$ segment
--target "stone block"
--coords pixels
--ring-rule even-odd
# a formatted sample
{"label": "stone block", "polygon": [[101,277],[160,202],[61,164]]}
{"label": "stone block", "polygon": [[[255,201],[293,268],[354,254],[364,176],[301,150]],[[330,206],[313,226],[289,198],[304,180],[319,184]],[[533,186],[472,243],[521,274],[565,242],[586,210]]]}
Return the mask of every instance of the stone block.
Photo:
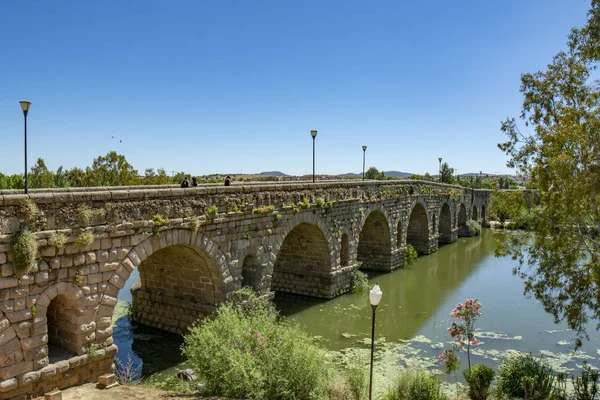
{"label": "stone block", "polygon": [[118,385],[116,377],[116,375],[112,374],[106,374],[102,375],[98,378],[99,380],[98,384],[99,388],[106,389],[112,387],[114,387],[116,383]]}
{"label": "stone block", "polygon": [[3,277],[5,278],[0,278],[0,289],[13,288],[17,287],[18,285],[18,281],[16,278],[10,277]]}
{"label": "stone block", "polygon": [[33,371],[31,372],[25,373],[18,378],[19,380],[19,385],[25,385],[39,380],[40,378],[40,371]]}
{"label": "stone block", "polygon": [[15,338],[16,338],[16,332],[13,326],[11,326],[4,330],[4,331],[0,332],[0,346],[1,346],[7,343],[11,340]]}
{"label": "stone block", "polygon": [[8,379],[24,373],[29,372],[33,370],[33,361],[23,361],[16,364],[6,367],[0,367],[0,379]]}
{"label": "stone block", "polygon": [[[1,263],[3,264],[1,268],[1,276],[4,277],[12,277],[14,273],[14,267],[12,264],[8,263]],[[4,254],[6,253],[2,253],[0,254]]]}
{"label": "stone block", "polygon": [[8,392],[9,391],[17,388],[18,386],[18,381],[15,377],[10,379],[6,379],[2,381],[0,381],[0,393]]}
{"label": "stone block", "polygon": [[27,320],[32,318],[31,310],[26,308],[26,309],[19,311],[17,311],[6,313],[6,315],[11,322],[13,323],[22,321]]}
{"label": "stone block", "polygon": [[35,348],[40,346],[45,345],[48,343],[48,335],[46,334],[42,334],[44,335],[40,335],[24,339],[21,342],[21,346],[23,350],[27,350]]}
{"label": "stone block", "polygon": [[44,394],[44,400],[62,400],[62,392],[59,390],[54,390],[50,392]]}
{"label": "stone block", "polygon": [[57,374],[57,370],[55,365],[53,364],[52,364],[40,370],[41,379],[42,378],[53,376]]}

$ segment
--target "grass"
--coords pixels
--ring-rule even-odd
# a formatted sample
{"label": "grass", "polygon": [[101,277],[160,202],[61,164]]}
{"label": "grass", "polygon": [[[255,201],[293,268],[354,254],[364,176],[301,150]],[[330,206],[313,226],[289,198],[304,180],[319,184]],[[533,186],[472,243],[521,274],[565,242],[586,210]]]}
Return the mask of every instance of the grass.
{"label": "grass", "polygon": [[86,231],[79,235],[74,242],[80,246],[84,247],[89,245],[92,244],[95,239],[95,238],[94,234],[90,231]]}
{"label": "grass", "polygon": [[25,198],[21,203],[19,207],[19,213],[24,219],[29,220],[33,218],[39,211],[37,204],[30,199],[31,198]]}
{"label": "grass", "polygon": [[49,239],[48,240],[49,245],[58,248],[64,248],[68,240],[68,237],[63,233],[52,232]]}
{"label": "grass", "polygon": [[209,216],[216,216],[218,213],[218,208],[216,205],[212,205],[206,208],[206,214]]}

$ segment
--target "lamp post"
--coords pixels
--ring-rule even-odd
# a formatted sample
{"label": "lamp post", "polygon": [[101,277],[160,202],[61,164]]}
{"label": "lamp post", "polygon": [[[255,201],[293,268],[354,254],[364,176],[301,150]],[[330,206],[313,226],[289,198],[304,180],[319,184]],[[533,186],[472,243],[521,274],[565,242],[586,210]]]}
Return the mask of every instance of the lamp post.
{"label": "lamp post", "polygon": [[479,188],[482,188],[482,171],[479,171],[479,177],[480,179],[479,184]]}
{"label": "lamp post", "polygon": [[365,164],[366,152],[367,146],[365,145],[362,146],[363,152],[363,168],[362,179],[364,182],[365,178]]}
{"label": "lamp post", "polygon": [[317,135],[317,130],[312,130],[310,131],[313,141],[313,179],[313,183],[315,183],[315,139]]}
{"label": "lamp post", "polygon": [[438,181],[444,183],[442,182],[441,167],[442,157],[440,157],[438,158],[439,164],[439,168],[438,173],[439,177]]}
{"label": "lamp post", "polygon": [[28,178],[27,155],[27,116],[32,102],[26,101],[20,101],[20,105],[22,109],[24,117],[24,190],[26,195],[28,192]]}
{"label": "lamp post", "polygon": [[370,290],[369,295],[369,299],[372,309],[372,326],[371,349],[370,371],[369,394],[369,400],[371,400],[372,396],[372,385],[373,371],[374,349],[374,343],[375,321],[375,315],[376,309],[381,300],[382,296],[382,292],[377,282],[374,287]]}

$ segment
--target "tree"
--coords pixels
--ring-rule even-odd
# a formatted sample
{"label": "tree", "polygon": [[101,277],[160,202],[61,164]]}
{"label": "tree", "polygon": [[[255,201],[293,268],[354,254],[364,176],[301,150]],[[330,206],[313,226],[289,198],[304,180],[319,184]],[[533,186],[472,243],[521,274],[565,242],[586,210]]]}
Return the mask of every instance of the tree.
{"label": "tree", "polygon": [[124,155],[120,155],[114,151],[110,151],[106,156],[101,156],[95,159],[91,167],[86,168],[85,175],[85,186],[120,186],[137,185],[141,183],[137,172],[126,160]]}
{"label": "tree", "polygon": [[366,171],[365,175],[365,179],[369,179],[380,180],[386,179],[383,171],[379,171],[376,167],[371,167]]}
{"label": "tree", "polygon": [[163,168],[159,168],[156,173],[153,168],[149,168],[145,170],[145,175],[143,178],[143,184],[148,185],[152,185],[171,184],[171,177],[168,176]]}
{"label": "tree", "polygon": [[600,59],[600,0],[593,0],[586,25],[580,29],[573,29],[568,40],[568,51],[558,52],[546,70],[523,74],[521,78],[521,91],[524,96],[521,118],[527,130],[521,131],[515,118],[507,118],[500,129],[508,136],[508,141],[498,146],[510,156],[508,166],[519,170],[522,174],[531,178],[531,183],[537,190],[541,207],[537,209],[536,222],[532,228],[534,235],[533,240],[513,241],[501,249],[509,253],[520,262],[515,271],[524,279],[526,294],[534,295],[554,317],[556,322],[565,321],[577,334],[577,345],[581,345],[580,338],[587,337],[586,328],[590,318],[600,319],[600,242],[597,235],[600,229],[600,89],[597,83],[592,81],[591,74]]}
{"label": "tree", "polygon": [[39,157],[36,162],[32,167],[29,176],[29,186],[32,188],[52,188],[54,185],[54,175],[47,167],[43,159]]}
{"label": "tree", "polygon": [[444,162],[442,165],[441,170],[441,181],[442,183],[453,184],[455,179],[454,174],[454,168],[449,167],[448,163]]}

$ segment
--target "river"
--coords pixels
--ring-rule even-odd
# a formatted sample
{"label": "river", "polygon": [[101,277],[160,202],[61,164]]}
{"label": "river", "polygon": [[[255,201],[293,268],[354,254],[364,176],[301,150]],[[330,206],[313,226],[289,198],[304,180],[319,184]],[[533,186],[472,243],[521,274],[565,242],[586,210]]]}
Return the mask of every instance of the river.
{"label": "river", "polygon": [[[376,357],[375,378],[381,383],[389,383],[400,367],[413,366],[439,371],[440,366],[436,359],[443,349],[451,347],[452,341],[446,329],[451,323],[450,312],[458,302],[470,298],[477,298],[482,304],[482,316],[477,322],[476,326],[481,344],[472,350],[472,363],[484,363],[496,368],[504,356],[515,351],[531,352],[545,358],[557,371],[572,372],[580,369],[584,361],[596,367],[600,367],[599,333],[595,331],[595,321],[590,322],[590,338],[576,354],[572,352],[574,332],[568,330],[564,324],[554,324],[553,319],[534,298],[526,298],[523,294],[523,283],[511,272],[516,263],[508,257],[498,258],[494,256],[495,240],[506,233],[484,229],[481,236],[470,238],[461,238],[453,244],[442,246],[436,253],[418,258],[412,266],[391,273],[370,275],[370,284],[379,283],[384,294],[376,314]],[[368,363],[372,313],[367,293],[350,293],[328,301],[293,296],[275,296],[276,304],[282,314],[299,322],[328,349],[337,361],[358,357]],[[165,371],[169,373],[185,361],[179,353],[180,338],[130,323],[128,316],[115,320],[114,337],[119,349],[118,359],[125,362],[129,356],[136,365],[143,365],[142,375],[148,376]],[[118,297],[122,301],[131,301],[129,289],[139,278],[136,271]],[[466,354],[461,351],[462,368],[466,368]]]}

